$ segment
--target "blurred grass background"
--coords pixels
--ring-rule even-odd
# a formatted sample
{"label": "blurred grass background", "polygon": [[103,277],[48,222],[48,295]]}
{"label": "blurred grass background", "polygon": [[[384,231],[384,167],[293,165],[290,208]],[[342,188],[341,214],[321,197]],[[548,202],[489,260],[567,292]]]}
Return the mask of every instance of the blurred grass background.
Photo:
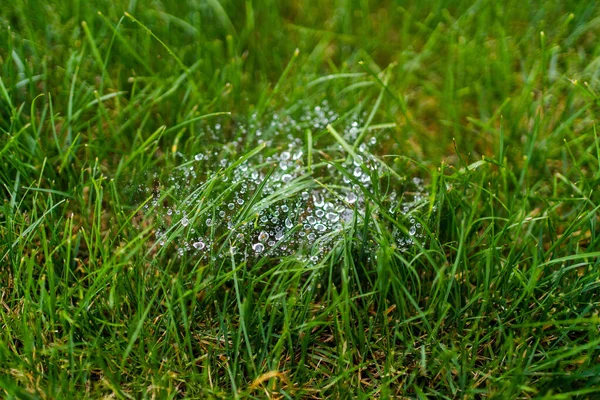
{"label": "blurred grass background", "polygon": [[[598,69],[597,33],[599,24],[596,3],[584,1],[545,2],[542,7],[537,2],[454,1],[394,2],[379,1],[279,2],[260,1],[102,2],[58,2],[34,0],[5,3],[2,7],[2,73],[6,87],[20,86],[13,94],[16,104],[42,93],[52,93],[57,110],[66,107],[74,88],[72,103],[76,107],[94,100],[94,89],[101,96],[119,91],[141,91],[147,96],[157,95],[162,87],[174,90],[162,102],[153,105],[148,119],[149,129],[176,123],[197,110],[231,110],[240,115],[250,112],[278,80],[297,47],[301,53],[273,102],[284,100],[290,104],[304,98],[325,97],[347,108],[377,93],[376,87],[369,91],[359,85],[337,97],[336,93],[357,79],[338,80],[307,88],[306,83],[323,75],[366,72],[357,63],[361,61],[376,73],[393,64],[389,96],[382,106],[382,117],[399,123],[401,149],[436,165],[443,157],[452,157],[454,137],[461,152],[472,156],[491,155],[497,147],[500,114],[504,118],[505,140],[513,147],[530,146],[527,138],[534,132],[541,136],[541,153],[559,157],[560,142],[551,136],[561,123],[573,116],[586,100],[568,79],[590,84],[581,90],[596,90]],[[148,114],[110,110],[115,125],[126,125],[117,138],[107,137],[107,147],[121,149],[132,142],[121,139],[130,137]],[[173,55],[142,28],[123,16],[124,11],[130,12],[168,46]],[[538,127],[534,121],[539,110],[545,114]],[[189,69],[184,82],[176,82],[183,74],[183,64]],[[127,95],[114,107],[127,107]],[[561,129],[576,134],[571,124]],[[91,124],[84,117],[80,123]]]}

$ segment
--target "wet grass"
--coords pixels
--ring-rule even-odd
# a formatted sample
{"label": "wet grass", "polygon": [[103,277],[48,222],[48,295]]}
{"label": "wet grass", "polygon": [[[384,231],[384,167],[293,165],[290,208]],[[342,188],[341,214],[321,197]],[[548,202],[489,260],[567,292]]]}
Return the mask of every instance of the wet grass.
{"label": "wet grass", "polygon": [[430,1],[399,4],[390,1],[272,2],[268,0],[179,2],[17,0],[0,4],[0,393],[7,398],[323,398],[595,398],[600,391],[600,268],[599,204],[600,146],[595,124],[598,107],[598,6],[592,1],[531,3]]}

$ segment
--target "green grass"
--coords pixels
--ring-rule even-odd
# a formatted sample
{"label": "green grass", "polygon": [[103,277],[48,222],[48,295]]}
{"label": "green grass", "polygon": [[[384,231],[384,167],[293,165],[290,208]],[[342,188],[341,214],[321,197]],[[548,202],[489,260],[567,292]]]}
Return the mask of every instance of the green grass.
{"label": "green grass", "polygon": [[[211,0],[201,1],[14,0],[0,4],[0,397],[11,398],[390,398],[597,398],[600,394],[600,194],[600,142],[595,124],[599,106],[600,8],[593,0],[552,2],[431,0],[407,2],[354,0],[326,1]],[[321,198],[346,215],[346,223],[305,226]],[[294,219],[276,244],[260,238],[263,231],[272,236],[282,226],[284,204]]]}

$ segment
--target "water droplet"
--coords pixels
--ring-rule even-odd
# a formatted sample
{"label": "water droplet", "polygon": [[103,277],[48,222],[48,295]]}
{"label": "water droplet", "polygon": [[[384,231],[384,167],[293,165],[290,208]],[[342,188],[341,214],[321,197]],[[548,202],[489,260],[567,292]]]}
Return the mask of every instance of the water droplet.
{"label": "water droplet", "polygon": [[240,205],[244,204],[244,200],[242,198],[238,198],[237,201],[238,204]]}
{"label": "water droplet", "polygon": [[285,151],[282,153],[281,154],[281,158],[280,156],[281,160],[282,160],[286,161],[290,159],[291,156],[290,153],[291,152]]}
{"label": "water droplet", "polygon": [[267,232],[263,231],[258,235],[258,240],[262,242],[268,241],[269,235]]}
{"label": "water droplet", "polygon": [[335,213],[331,212],[330,212],[326,214],[326,218],[330,221],[334,223],[338,221],[339,219],[339,215]]}
{"label": "water droplet", "polygon": [[291,229],[293,226],[293,224],[290,218],[286,218],[285,223],[286,228]]}
{"label": "water droplet", "polygon": [[324,232],[326,229],[326,228],[323,224],[319,223],[315,225],[315,229],[320,232]]}
{"label": "water droplet", "polygon": [[316,207],[322,207],[324,204],[324,200],[322,196],[320,194],[316,193],[314,194],[313,195],[313,202]]}
{"label": "water droplet", "polygon": [[211,225],[212,227],[213,222],[214,221],[210,218],[209,217],[206,221],[206,225],[210,227]]}
{"label": "water droplet", "polygon": [[181,224],[185,227],[189,225],[189,219],[187,217],[183,217],[181,221]]}
{"label": "water droplet", "polygon": [[360,167],[356,167],[353,172],[353,175],[356,177],[360,177],[362,174],[362,169]]}
{"label": "water droplet", "polygon": [[357,195],[351,192],[352,193],[348,193],[346,197],[346,201],[350,204],[352,204],[356,202],[357,200]]}
{"label": "water droplet", "polygon": [[409,230],[409,235],[413,236],[413,234],[414,236],[416,232],[416,228],[415,226],[411,226],[411,228]]}
{"label": "water droplet", "polygon": [[203,250],[205,247],[205,243],[203,241],[199,240],[199,241],[193,243],[193,247],[197,249],[198,250]]}
{"label": "water droplet", "polygon": [[194,156],[196,157],[194,157],[196,161],[201,161],[203,158],[203,154],[199,153]]}
{"label": "water droplet", "polygon": [[261,243],[254,243],[252,247],[255,252],[255,253],[259,254],[263,252],[264,250],[264,245]]}
{"label": "water droplet", "polygon": [[281,177],[281,181],[285,183],[287,183],[291,181],[292,179],[292,175],[288,174],[283,174]]}

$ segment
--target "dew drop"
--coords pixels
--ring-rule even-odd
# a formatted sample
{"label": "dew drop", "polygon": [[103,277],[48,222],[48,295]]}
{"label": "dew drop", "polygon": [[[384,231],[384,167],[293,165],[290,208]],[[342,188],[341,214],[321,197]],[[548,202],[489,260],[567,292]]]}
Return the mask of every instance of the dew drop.
{"label": "dew drop", "polygon": [[261,243],[254,243],[252,247],[255,252],[255,253],[259,254],[263,252],[264,250],[264,245]]}
{"label": "dew drop", "polygon": [[268,241],[269,235],[267,232],[263,231],[258,235],[258,240],[262,242]]}
{"label": "dew drop", "polygon": [[338,221],[339,219],[339,215],[335,213],[331,212],[329,212],[326,214],[326,218],[330,221],[334,223]]}
{"label": "dew drop", "polygon": [[324,204],[324,200],[322,196],[317,193],[316,193],[314,194],[313,195],[313,202],[316,207],[322,207]]}
{"label": "dew drop", "polygon": [[206,225],[208,226],[212,226],[213,222],[214,221],[210,218],[209,217],[206,221]]}
{"label": "dew drop", "polygon": [[292,175],[288,174],[283,174],[281,177],[281,181],[285,183],[287,183],[291,181],[292,179]]}
{"label": "dew drop", "polygon": [[197,249],[198,250],[203,250],[205,247],[205,243],[203,241],[199,240],[199,241],[193,243],[193,247]]}
{"label": "dew drop", "polygon": [[348,193],[346,197],[346,201],[350,204],[352,204],[356,202],[357,201],[357,197],[355,193]]}

